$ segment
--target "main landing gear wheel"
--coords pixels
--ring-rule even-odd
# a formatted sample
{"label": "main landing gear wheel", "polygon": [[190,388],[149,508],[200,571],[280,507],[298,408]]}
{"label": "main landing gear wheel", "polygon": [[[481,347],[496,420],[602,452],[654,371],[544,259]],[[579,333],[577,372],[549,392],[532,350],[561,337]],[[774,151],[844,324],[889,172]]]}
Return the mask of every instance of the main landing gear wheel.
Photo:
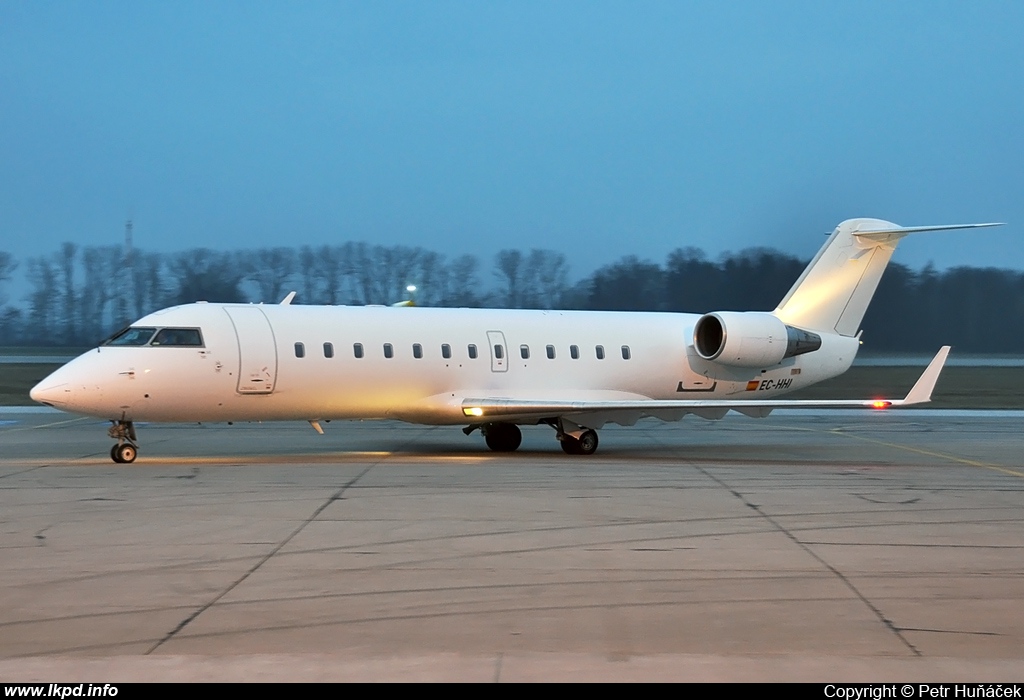
{"label": "main landing gear wheel", "polygon": [[579,438],[574,438],[567,434],[563,435],[560,441],[562,449],[566,454],[577,455],[592,455],[596,450],[598,446],[598,437],[596,431],[588,429],[581,434]]}
{"label": "main landing gear wheel", "polygon": [[509,423],[495,423],[485,426],[482,430],[485,437],[485,442],[490,449],[497,452],[513,452],[521,445],[522,439],[522,435],[520,429],[516,425]]}
{"label": "main landing gear wheel", "polygon": [[111,450],[111,457],[115,463],[130,463],[134,462],[137,456],[137,449],[134,445],[127,443],[118,445],[114,445]]}

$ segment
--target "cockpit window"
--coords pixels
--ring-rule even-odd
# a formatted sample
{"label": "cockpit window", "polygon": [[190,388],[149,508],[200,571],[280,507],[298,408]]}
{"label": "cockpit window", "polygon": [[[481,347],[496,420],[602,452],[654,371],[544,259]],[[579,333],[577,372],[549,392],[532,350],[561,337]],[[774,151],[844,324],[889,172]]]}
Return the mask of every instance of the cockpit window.
{"label": "cockpit window", "polygon": [[203,347],[203,342],[202,337],[199,329],[195,328],[165,328],[160,330],[152,340],[151,345],[156,346],[178,346]]}
{"label": "cockpit window", "polygon": [[120,346],[139,346],[146,345],[157,330],[155,328],[141,327],[129,327],[119,332],[103,343],[103,345]]}

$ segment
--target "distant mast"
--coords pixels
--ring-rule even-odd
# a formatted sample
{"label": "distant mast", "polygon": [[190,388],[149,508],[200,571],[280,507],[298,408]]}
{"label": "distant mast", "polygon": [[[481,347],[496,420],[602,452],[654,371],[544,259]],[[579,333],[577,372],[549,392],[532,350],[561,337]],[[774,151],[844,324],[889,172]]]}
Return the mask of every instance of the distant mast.
{"label": "distant mast", "polygon": [[128,272],[127,277],[121,289],[120,320],[126,324],[131,320],[130,316],[134,310],[134,316],[142,315],[135,307],[137,303],[137,296],[135,292],[135,277],[133,243],[133,221],[129,218],[125,223],[124,269]]}

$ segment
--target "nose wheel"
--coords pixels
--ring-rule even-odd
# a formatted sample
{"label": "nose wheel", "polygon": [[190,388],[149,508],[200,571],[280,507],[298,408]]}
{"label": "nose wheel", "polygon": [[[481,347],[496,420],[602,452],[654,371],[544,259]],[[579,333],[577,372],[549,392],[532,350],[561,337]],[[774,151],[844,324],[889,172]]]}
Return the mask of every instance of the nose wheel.
{"label": "nose wheel", "polygon": [[137,456],[137,447],[128,443],[124,443],[112,446],[110,453],[112,460],[117,463],[130,463],[134,462]]}
{"label": "nose wheel", "polygon": [[135,461],[138,453],[137,439],[133,423],[129,421],[112,421],[112,426],[108,430],[108,436],[119,441],[110,450],[111,459],[116,463],[131,463]]}

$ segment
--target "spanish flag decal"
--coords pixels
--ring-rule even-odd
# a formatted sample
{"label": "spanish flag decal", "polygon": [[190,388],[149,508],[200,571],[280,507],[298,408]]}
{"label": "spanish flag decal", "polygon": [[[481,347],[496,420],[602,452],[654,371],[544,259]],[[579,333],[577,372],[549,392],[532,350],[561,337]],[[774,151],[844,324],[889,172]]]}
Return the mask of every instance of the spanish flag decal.
{"label": "spanish flag decal", "polygon": [[747,383],[746,387],[746,391],[753,391],[757,389],[760,384],[760,380],[752,380]]}

